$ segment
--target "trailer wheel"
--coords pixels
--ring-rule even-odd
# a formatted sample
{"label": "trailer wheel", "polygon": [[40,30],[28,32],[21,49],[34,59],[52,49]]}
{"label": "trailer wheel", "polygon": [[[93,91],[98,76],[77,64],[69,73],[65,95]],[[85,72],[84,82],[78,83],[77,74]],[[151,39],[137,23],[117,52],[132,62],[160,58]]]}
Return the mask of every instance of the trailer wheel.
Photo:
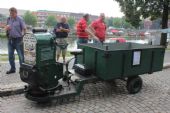
{"label": "trailer wheel", "polygon": [[141,77],[137,76],[136,77],[132,77],[128,78],[127,83],[127,89],[129,93],[129,94],[133,94],[137,93],[141,90],[143,82],[142,81]]}

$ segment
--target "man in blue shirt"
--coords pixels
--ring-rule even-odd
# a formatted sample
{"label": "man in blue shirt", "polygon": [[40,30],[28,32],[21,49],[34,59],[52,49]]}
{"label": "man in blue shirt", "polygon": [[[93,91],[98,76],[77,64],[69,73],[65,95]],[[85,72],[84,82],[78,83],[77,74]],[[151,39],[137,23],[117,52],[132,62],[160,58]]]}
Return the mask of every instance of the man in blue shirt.
{"label": "man in blue shirt", "polygon": [[67,47],[68,43],[67,44],[66,38],[68,37],[68,33],[70,32],[69,26],[67,22],[65,17],[61,17],[61,19],[59,23],[58,22],[54,29],[55,31],[56,36],[57,48],[57,60],[58,62],[61,53],[62,51],[63,63],[65,63],[65,59]]}
{"label": "man in blue shirt", "polygon": [[25,34],[26,32],[26,27],[24,21],[18,16],[17,15],[17,9],[13,7],[9,9],[10,15],[10,16],[7,20],[7,24],[6,29],[8,36],[7,34],[8,40],[8,50],[9,62],[11,67],[9,71],[6,72],[6,74],[16,73],[14,72],[16,72],[15,61],[15,57],[14,53],[16,49],[19,59],[20,66],[24,60],[23,49],[22,40],[24,32]]}

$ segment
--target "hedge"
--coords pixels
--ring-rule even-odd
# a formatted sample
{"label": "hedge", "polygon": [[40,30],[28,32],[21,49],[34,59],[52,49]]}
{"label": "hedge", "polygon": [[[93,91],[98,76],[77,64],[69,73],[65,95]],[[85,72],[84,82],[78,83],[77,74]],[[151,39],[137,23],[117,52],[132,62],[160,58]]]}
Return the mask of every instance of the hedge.
{"label": "hedge", "polygon": [[0,33],[0,38],[7,38],[6,35],[6,33]]}

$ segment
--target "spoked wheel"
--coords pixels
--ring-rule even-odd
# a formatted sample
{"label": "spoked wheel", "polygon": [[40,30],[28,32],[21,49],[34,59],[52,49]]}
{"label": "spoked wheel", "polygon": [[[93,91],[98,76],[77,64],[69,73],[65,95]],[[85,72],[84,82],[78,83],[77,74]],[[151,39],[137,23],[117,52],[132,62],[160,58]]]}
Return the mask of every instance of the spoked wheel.
{"label": "spoked wheel", "polygon": [[127,81],[127,89],[129,93],[129,94],[133,94],[137,93],[141,90],[143,82],[142,81],[141,77],[137,76],[133,77],[129,77]]}

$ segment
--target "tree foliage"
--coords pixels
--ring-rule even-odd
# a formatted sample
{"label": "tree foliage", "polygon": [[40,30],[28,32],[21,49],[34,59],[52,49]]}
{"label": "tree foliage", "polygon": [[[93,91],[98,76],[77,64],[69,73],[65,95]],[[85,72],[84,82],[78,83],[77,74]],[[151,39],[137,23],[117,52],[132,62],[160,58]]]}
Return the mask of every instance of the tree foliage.
{"label": "tree foliage", "polygon": [[[137,27],[140,25],[140,22],[142,18],[146,18],[150,17],[151,20],[162,17],[161,23],[162,25],[162,29],[164,29],[168,27],[168,16],[170,12],[170,0],[114,0],[118,2],[121,7],[122,12],[124,12],[126,19],[129,22],[134,26]],[[166,33],[162,33],[161,38],[161,45],[165,45],[166,41],[167,35]]]}
{"label": "tree foliage", "polygon": [[51,15],[49,17],[48,15],[46,22],[45,20],[45,24],[49,27],[53,27],[57,24],[57,20],[56,20],[55,16]]}
{"label": "tree foliage", "polygon": [[29,11],[27,11],[24,15],[23,17],[26,24],[29,25],[36,26],[37,22],[37,17],[34,15]]}
{"label": "tree foliage", "polygon": [[164,5],[167,5],[169,8],[168,3],[169,5],[169,0],[114,0],[118,2],[121,7],[122,12],[124,12],[125,16],[127,21],[131,23],[133,26],[138,27],[141,20],[141,19],[150,17],[151,19],[152,20],[162,17]]}
{"label": "tree foliage", "polygon": [[111,17],[112,18],[107,18],[106,21],[107,26],[112,26],[118,28],[127,28],[125,29],[129,28],[132,28],[132,25],[126,21],[124,17],[120,18],[119,17],[115,18]]}
{"label": "tree foliage", "polygon": [[70,27],[71,28],[73,28],[76,22],[74,18],[70,17],[69,16],[68,20],[67,20]]}
{"label": "tree foliage", "polygon": [[107,26],[113,26],[113,17],[109,18],[106,18],[105,23],[106,21]]}

